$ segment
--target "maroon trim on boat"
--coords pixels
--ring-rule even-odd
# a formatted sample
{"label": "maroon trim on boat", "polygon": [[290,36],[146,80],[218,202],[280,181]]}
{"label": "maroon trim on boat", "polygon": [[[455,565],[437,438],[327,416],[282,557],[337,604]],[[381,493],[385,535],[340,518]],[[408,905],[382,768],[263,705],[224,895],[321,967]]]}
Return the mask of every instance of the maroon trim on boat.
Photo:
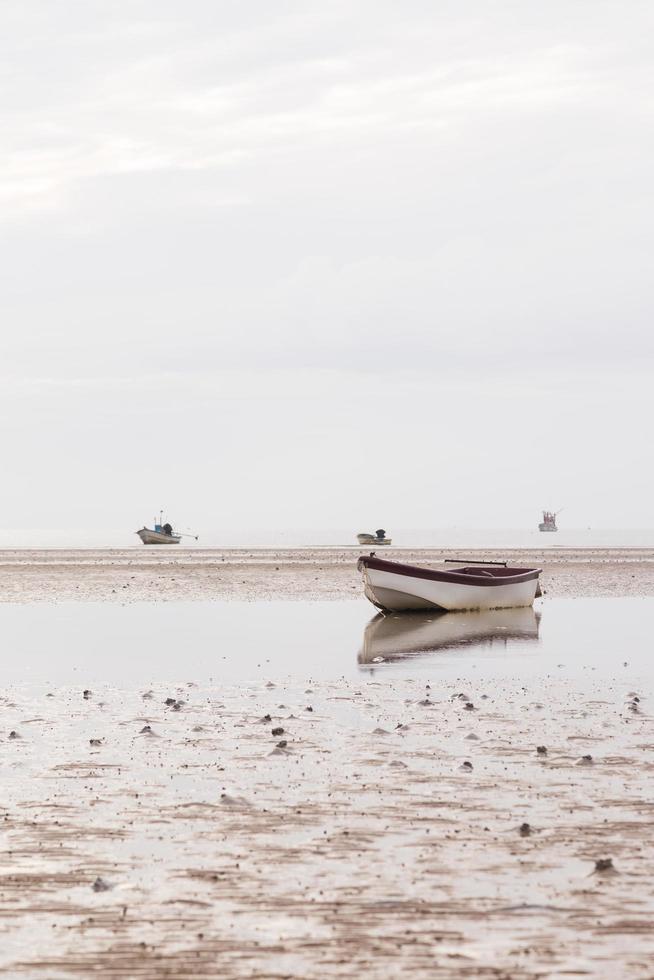
{"label": "maroon trim on boat", "polygon": [[361,556],[356,567],[360,570],[364,567],[410,577],[456,584],[484,586],[497,586],[521,583],[538,578],[543,569],[490,566],[483,568],[479,566],[465,567],[451,571],[414,566],[367,556]]}

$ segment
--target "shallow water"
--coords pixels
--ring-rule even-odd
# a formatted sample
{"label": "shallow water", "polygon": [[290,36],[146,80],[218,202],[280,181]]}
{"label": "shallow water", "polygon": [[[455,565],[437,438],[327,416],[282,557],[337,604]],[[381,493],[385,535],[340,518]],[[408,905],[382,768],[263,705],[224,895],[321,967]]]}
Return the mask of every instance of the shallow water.
{"label": "shallow water", "polygon": [[453,677],[473,669],[479,677],[513,677],[565,671],[575,675],[588,671],[614,676],[626,663],[645,678],[654,678],[650,636],[654,599],[617,598],[613,599],[548,599],[537,603],[535,608],[477,613],[376,615],[368,602],[208,602],[114,605],[103,603],[0,605],[0,628],[4,651],[4,681],[55,684],[119,684],[189,681],[229,684],[270,678],[323,679],[400,676]]}
{"label": "shallow water", "polygon": [[[286,976],[311,980],[352,976],[455,980],[485,975],[531,979],[580,975],[606,980],[650,980],[654,953],[651,832],[654,771],[649,626],[654,600],[551,600],[547,597],[535,610],[379,619],[366,602],[0,605],[4,658],[0,771],[3,782],[3,849],[0,858],[0,912],[4,924],[0,974],[37,980],[97,976],[142,980]],[[616,865],[607,875],[597,873],[597,859]]]}

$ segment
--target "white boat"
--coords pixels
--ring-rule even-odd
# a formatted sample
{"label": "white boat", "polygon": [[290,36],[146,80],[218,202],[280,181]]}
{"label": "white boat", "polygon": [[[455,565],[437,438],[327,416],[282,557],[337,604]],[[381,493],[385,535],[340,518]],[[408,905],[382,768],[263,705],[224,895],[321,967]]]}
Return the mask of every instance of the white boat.
{"label": "white boat", "polygon": [[181,535],[173,533],[172,528],[168,531],[157,525],[152,529],[145,527],[136,532],[143,544],[149,545],[158,544],[168,545],[175,544],[179,544],[181,540]]}
{"label": "white boat", "polygon": [[386,530],[379,528],[374,535],[369,533],[361,533],[357,535],[357,540],[360,545],[377,545],[382,546],[387,545],[391,545],[393,539],[386,537]]}
{"label": "white boat", "polygon": [[161,511],[159,518],[155,518],[153,528],[144,527],[136,532],[144,545],[168,545],[179,544],[182,537],[191,537],[197,540],[198,536],[185,534],[174,531],[171,524],[163,521],[163,511]]}
{"label": "white boat", "polygon": [[391,662],[418,654],[459,649],[471,646],[482,647],[505,645],[508,640],[538,641],[540,614],[531,607],[474,611],[466,615],[436,611],[408,613],[379,613],[365,627],[362,646],[357,658],[360,664],[375,664],[378,658],[386,662]]}
{"label": "white boat", "polygon": [[449,611],[483,609],[497,609],[530,606],[540,593],[539,580],[541,569],[533,568],[507,567],[504,563],[467,562],[456,568],[431,568],[415,566],[380,559],[372,555],[360,557],[357,566],[362,575],[365,596],[381,610],[395,611],[437,609]]}

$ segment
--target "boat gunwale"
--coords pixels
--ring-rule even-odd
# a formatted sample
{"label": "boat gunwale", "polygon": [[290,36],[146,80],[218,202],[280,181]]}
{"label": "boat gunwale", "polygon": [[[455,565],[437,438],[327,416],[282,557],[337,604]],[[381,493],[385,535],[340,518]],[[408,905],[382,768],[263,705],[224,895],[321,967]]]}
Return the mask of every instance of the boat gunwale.
{"label": "boat gunwale", "polygon": [[479,587],[511,585],[538,579],[542,572],[541,568],[502,568],[501,572],[497,569],[488,568],[484,570],[491,574],[477,575],[472,572],[461,572],[420,567],[370,556],[361,556],[356,566],[360,569],[365,568],[392,573],[404,576],[426,580]]}

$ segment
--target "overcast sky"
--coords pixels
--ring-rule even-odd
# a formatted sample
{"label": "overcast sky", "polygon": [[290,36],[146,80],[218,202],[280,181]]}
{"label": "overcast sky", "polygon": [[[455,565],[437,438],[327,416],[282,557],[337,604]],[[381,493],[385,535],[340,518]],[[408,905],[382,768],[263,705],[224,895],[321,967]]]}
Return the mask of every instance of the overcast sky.
{"label": "overcast sky", "polygon": [[653,155],[652,3],[593,0],[320,0],[3,0],[0,10],[1,162],[0,425],[3,465],[0,525],[6,528],[139,528],[163,505],[173,521],[206,532],[221,528],[533,526],[541,508],[565,506],[569,525],[652,526],[652,355]]}

